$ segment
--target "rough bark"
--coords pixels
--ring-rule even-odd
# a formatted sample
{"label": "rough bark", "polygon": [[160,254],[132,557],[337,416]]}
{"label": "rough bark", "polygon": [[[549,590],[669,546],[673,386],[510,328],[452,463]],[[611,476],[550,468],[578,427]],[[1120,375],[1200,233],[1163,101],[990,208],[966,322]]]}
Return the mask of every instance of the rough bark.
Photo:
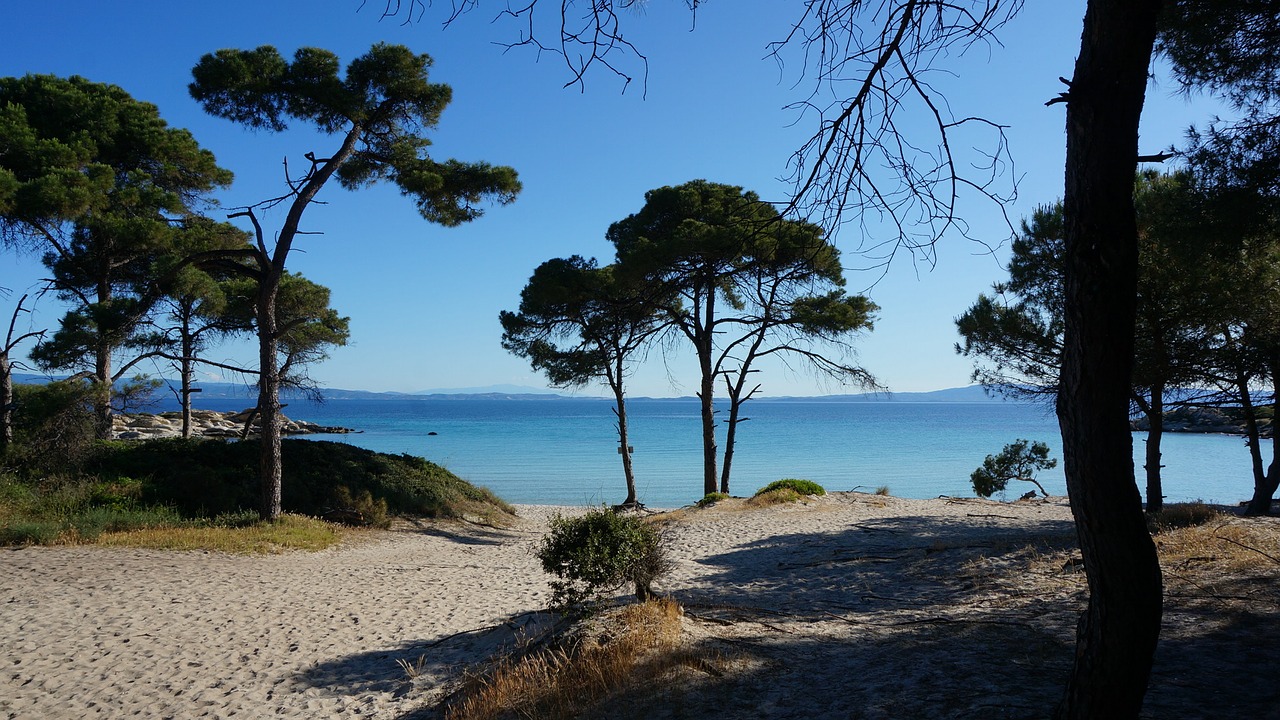
{"label": "rough bark", "polygon": [[97,387],[94,397],[95,426],[95,438],[102,440],[108,440],[112,438],[113,422],[113,410],[111,404],[112,393],[113,389],[111,347],[105,338],[100,338],[95,355],[95,361],[94,382]]}
{"label": "rough bark", "polygon": [[1142,706],[1158,636],[1162,609],[1161,576],[1154,545],[1147,531],[1134,476],[1128,412],[1134,345],[1138,251],[1133,186],[1138,150],[1138,128],[1158,14],[1159,0],[1090,0],[1086,12],[1081,47],[1067,101],[1065,334],[1057,412],[1062,430],[1066,480],[1090,590],[1088,607],[1079,622],[1074,666],[1056,718],[1136,718]]}
{"label": "rough bark", "polygon": [[256,306],[259,346],[259,392],[257,410],[261,418],[260,441],[260,462],[261,504],[259,510],[260,517],[265,520],[276,520],[282,512],[282,468],[280,406],[280,377],[277,346],[276,298],[279,287],[281,270],[274,270],[261,282]]}

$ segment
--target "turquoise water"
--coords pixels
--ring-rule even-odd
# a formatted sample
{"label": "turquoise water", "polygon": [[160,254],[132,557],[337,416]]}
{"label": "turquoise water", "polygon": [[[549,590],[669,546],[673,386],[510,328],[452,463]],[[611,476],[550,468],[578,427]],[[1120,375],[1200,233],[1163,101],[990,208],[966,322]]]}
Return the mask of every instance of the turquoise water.
{"label": "turquoise water", "polygon": [[[1013,403],[803,402],[754,401],[746,407],[750,420],[740,425],[731,481],[732,494],[747,495],[769,482],[788,476],[813,480],[830,490],[872,490],[885,485],[898,497],[974,496],[968,476],[986,457],[1019,437],[1044,441],[1061,457],[1056,419],[1044,407]],[[421,455],[515,503],[582,504],[616,503],[626,497],[611,402],[595,399],[523,400],[423,400],[331,400],[319,405],[294,400],[285,411],[290,417],[360,429],[362,434],[323,436],[378,451]],[[639,500],[652,507],[676,507],[696,501],[702,494],[700,436],[697,401],[691,399],[635,400],[629,404]],[[1171,434],[1164,438],[1164,488],[1168,501],[1200,500],[1232,504],[1248,498],[1252,488],[1248,455],[1242,439],[1232,436]],[[1053,494],[1066,494],[1061,467],[1041,473],[1037,479]],[[242,409],[250,400],[208,400],[200,406],[212,409]],[[1015,483],[1006,493],[1012,499],[1033,488],[1029,483]],[[1141,477],[1143,434],[1134,434],[1135,453]]]}

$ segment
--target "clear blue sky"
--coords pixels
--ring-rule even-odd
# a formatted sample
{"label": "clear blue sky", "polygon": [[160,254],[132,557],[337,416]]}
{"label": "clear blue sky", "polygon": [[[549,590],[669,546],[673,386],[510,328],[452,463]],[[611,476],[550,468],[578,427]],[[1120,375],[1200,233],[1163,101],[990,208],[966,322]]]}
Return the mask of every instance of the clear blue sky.
{"label": "clear blue sky", "polygon": [[[335,142],[298,128],[282,134],[254,133],[204,114],[186,93],[191,68],[202,54],[226,47],[249,48],[271,43],[287,54],[301,46],[326,47],[346,62],[379,41],[405,44],[436,59],[431,80],[452,85],[454,98],[433,138],[435,157],[511,165],[519,171],[525,190],[512,206],[494,208],[471,225],[450,230],[428,224],[393,189],[381,188],[351,193],[329,187],[307,215],[304,228],[325,233],[301,239],[289,267],[332,289],[332,305],[351,319],[352,341],[311,373],[325,386],[383,391],[510,384],[544,386],[524,362],[499,348],[498,311],[514,308],[531,270],[548,258],[577,254],[611,260],[606,227],[641,207],[645,190],[699,178],[744,186],[769,199],[784,200],[786,161],[814,127],[783,106],[803,98],[812,87],[793,64],[783,69],[766,56],[766,44],[782,37],[800,3],[775,0],[720,0],[701,5],[695,23],[681,1],[652,0],[643,13],[626,16],[628,37],[649,57],[647,97],[636,82],[625,94],[616,78],[601,73],[590,78],[585,91],[561,88],[569,77],[559,57],[496,45],[515,36],[518,25],[491,21],[502,3],[488,2],[447,29],[440,27],[450,3],[435,3],[418,22],[380,21],[381,0],[354,0],[191,3],[71,1],[6,3],[0,13],[6,37],[0,48],[0,75],[72,74],[119,85],[139,99],[155,103],[170,124],[189,129],[237,178],[219,198],[224,208],[247,205],[282,191],[282,159],[314,150],[322,156]],[[1033,2],[999,36],[1003,44],[947,60],[950,73],[933,77],[956,116],[981,115],[1008,126],[1020,197],[1008,211],[1015,221],[1063,192],[1064,106],[1043,104],[1063,89],[1057,78],[1071,75],[1079,40],[1083,1]],[[869,263],[854,252],[862,240],[855,225],[833,238],[843,251],[851,290],[867,292],[882,308],[874,331],[859,342],[859,361],[894,391],[916,391],[968,385],[970,363],[954,353],[954,318],[1002,275],[1007,246],[994,252],[959,238],[943,238],[934,268],[901,257],[887,272],[857,270]],[[1207,100],[1185,100],[1157,68],[1141,131],[1143,152],[1156,152],[1180,141],[1187,124],[1206,122],[1216,110]],[[655,352],[632,380],[633,395],[690,395],[698,380],[683,347],[665,359]],[[773,367],[760,377],[767,395],[807,395],[843,391],[804,374]],[[974,235],[1001,244],[1009,232],[994,207],[976,202],[961,209]],[[5,254],[0,260],[0,285],[21,292],[43,275],[37,259]],[[39,327],[54,324],[62,309],[48,298],[30,322]],[[217,357],[252,356],[242,347],[224,349]]]}

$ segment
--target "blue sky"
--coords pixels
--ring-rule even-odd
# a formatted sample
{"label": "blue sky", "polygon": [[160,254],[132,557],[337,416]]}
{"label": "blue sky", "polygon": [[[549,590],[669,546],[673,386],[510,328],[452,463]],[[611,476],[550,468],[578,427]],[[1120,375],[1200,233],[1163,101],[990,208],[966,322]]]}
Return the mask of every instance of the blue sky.
{"label": "blue sky", "polygon": [[[136,98],[154,103],[171,125],[187,128],[237,176],[232,188],[217,195],[224,209],[253,203],[282,191],[282,161],[313,150],[322,156],[335,142],[299,127],[282,134],[254,133],[203,113],[186,92],[191,68],[202,54],[226,47],[249,48],[271,43],[287,54],[302,46],[326,47],[347,62],[380,41],[404,44],[435,59],[431,80],[452,85],[454,98],[433,137],[435,157],[513,165],[525,186],[518,200],[465,227],[446,229],[427,224],[394,189],[378,188],[352,193],[329,187],[306,215],[305,229],[324,233],[301,239],[289,267],[332,289],[333,306],[351,318],[352,342],[311,372],[324,386],[382,391],[512,384],[542,387],[541,378],[499,346],[498,312],[517,307],[519,293],[534,268],[546,259],[573,254],[612,259],[604,234],[609,224],[640,209],[645,190],[699,178],[744,186],[773,201],[787,198],[786,160],[814,129],[811,121],[784,107],[805,97],[812,87],[793,62],[782,68],[766,55],[768,42],[780,39],[799,3],[774,0],[719,0],[701,5],[695,23],[681,1],[652,0],[643,13],[626,16],[628,37],[649,57],[647,91],[636,82],[624,93],[617,78],[597,73],[582,89],[561,87],[569,78],[560,57],[497,44],[513,38],[519,26],[492,21],[500,4],[488,2],[447,29],[440,27],[450,4],[437,2],[414,24],[378,19],[382,2],[353,0],[192,3],[71,1],[52,3],[6,3],[0,13],[7,39],[0,47],[0,75],[73,74],[121,86]],[[1064,106],[1043,104],[1063,89],[1057,78],[1072,75],[1084,2],[1030,3],[993,45],[947,61],[949,72],[932,78],[958,116],[981,115],[1008,126],[1019,200],[1006,211],[1015,220],[1061,195],[1064,151]],[[874,331],[858,342],[858,360],[893,391],[921,391],[969,384],[970,362],[954,353],[954,318],[1002,275],[1008,247],[987,248],[961,238],[943,238],[933,267],[901,256],[887,271],[858,269],[872,264],[856,252],[864,239],[854,225],[833,237],[844,253],[850,290],[868,293],[882,308]],[[1220,110],[1204,99],[1182,97],[1157,68],[1144,115],[1142,151],[1155,152],[1179,142],[1188,124],[1205,122]],[[685,348],[678,346],[665,357],[655,351],[632,378],[633,395],[690,395],[698,382]],[[774,366],[761,375],[766,395],[809,395],[847,390]],[[975,201],[961,209],[973,235],[998,246],[1009,232],[996,207]],[[37,259],[6,253],[0,261],[0,286],[22,292],[43,275]],[[30,319],[33,326],[52,326],[62,310],[49,298]],[[218,360],[253,356],[243,345],[216,352]]]}

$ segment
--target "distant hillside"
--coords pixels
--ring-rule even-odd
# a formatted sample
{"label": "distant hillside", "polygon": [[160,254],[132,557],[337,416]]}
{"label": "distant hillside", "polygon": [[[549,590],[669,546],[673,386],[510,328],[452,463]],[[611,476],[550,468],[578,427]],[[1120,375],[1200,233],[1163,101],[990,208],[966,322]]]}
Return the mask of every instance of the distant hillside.
{"label": "distant hillside", "polygon": [[789,401],[820,402],[1000,402],[1005,401],[999,396],[989,395],[980,384],[966,387],[954,388],[923,392],[892,392],[845,394],[805,397],[760,398],[760,401],[772,400],[782,402]]}
{"label": "distant hillside", "polygon": [[[326,400],[356,399],[363,400],[483,400],[548,401],[572,399],[608,400],[602,397],[558,394],[552,391],[532,387],[511,385],[494,385],[481,387],[426,390],[414,393],[392,392],[376,392],[335,388],[323,388],[320,392]],[[808,396],[759,397],[751,402],[1001,402],[1000,396],[989,396],[980,385],[925,392],[867,393]],[[242,383],[200,382],[197,386],[201,389],[200,398],[253,400],[256,396],[256,387]],[[21,384],[42,384],[50,379],[44,376],[27,374],[14,374],[14,382]],[[630,401],[661,400],[695,400],[688,396],[679,398],[632,397]],[[284,398],[298,398],[298,394],[283,393]],[[170,387],[177,388],[176,381],[168,380]]]}

